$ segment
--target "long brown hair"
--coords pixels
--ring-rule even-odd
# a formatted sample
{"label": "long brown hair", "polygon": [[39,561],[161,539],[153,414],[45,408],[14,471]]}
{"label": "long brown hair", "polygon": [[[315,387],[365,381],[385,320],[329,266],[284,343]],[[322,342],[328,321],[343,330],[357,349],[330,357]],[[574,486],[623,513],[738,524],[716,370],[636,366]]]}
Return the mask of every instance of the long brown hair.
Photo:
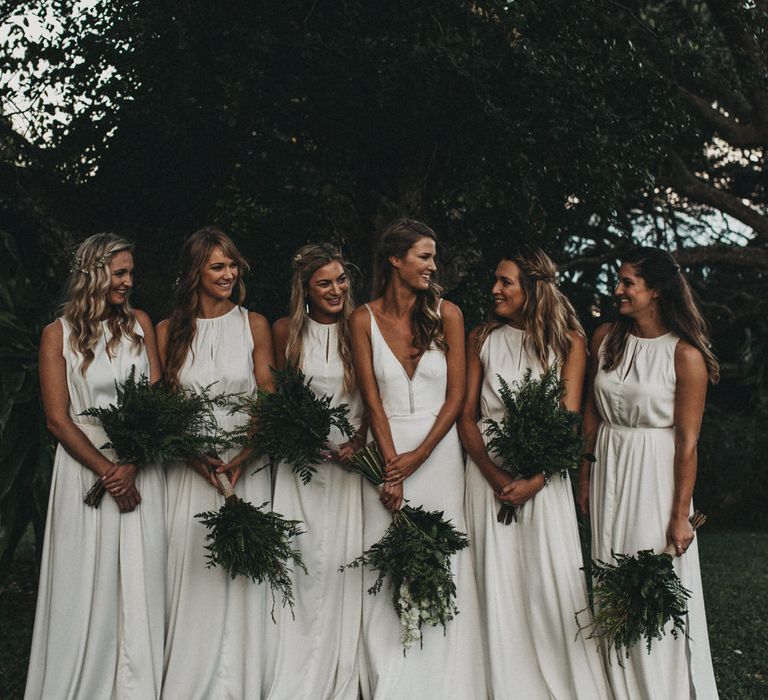
{"label": "long brown hair", "polygon": [[347,275],[349,287],[344,305],[337,322],[338,350],[344,369],[344,389],[349,394],[354,391],[355,383],[351,352],[351,346],[348,320],[355,307],[351,280],[349,276],[349,265],[336,247],[328,243],[306,244],[297,250],[291,261],[292,269],[291,294],[288,321],[289,332],[286,348],[286,358],[290,364],[300,368],[303,360],[303,333],[308,318],[305,308],[307,301],[309,280],[317,269],[333,262],[339,262]]}
{"label": "long brown hair", "polygon": [[[659,310],[665,325],[678,336],[698,349],[703,355],[710,381],[715,384],[719,379],[719,364],[710,348],[708,325],[699,309],[689,284],[675,260],[666,251],[649,247],[634,247],[622,256],[622,262],[631,264],[637,274],[644,279],[647,287],[658,292]],[[625,352],[627,340],[633,325],[632,318],[620,315],[607,334],[604,347],[604,370],[609,371],[617,367]]]}
{"label": "long brown hair", "polygon": [[196,331],[196,321],[199,311],[199,294],[198,290],[201,271],[206,264],[213,250],[217,247],[221,248],[222,252],[238,264],[239,272],[233,296],[237,304],[242,304],[246,291],[243,277],[249,270],[248,263],[238,250],[231,238],[219,228],[211,226],[199,230],[191,235],[183,245],[181,257],[181,272],[168,325],[168,343],[164,374],[164,378],[170,388],[175,389],[179,387],[179,374],[192,344]]}
{"label": "long brown hair", "polygon": [[[546,369],[549,364],[549,352],[553,351],[559,364],[563,365],[567,359],[571,347],[570,332],[575,332],[585,338],[585,333],[572,304],[556,286],[556,265],[541,248],[521,248],[503,256],[502,260],[514,262],[520,270],[520,283],[525,295],[525,300],[521,311],[526,341],[530,342],[542,368]],[[508,320],[492,312],[489,319],[480,329],[477,336],[477,346],[478,352],[491,331],[505,324]]]}
{"label": "long brown hair", "polygon": [[[433,230],[424,223],[406,218],[401,218],[390,224],[382,234],[376,258],[374,285],[374,296],[379,297],[383,295],[390,281],[393,268],[389,261],[391,257],[404,258],[412,246],[422,238],[430,238],[437,243],[437,237]],[[431,278],[428,289],[417,294],[416,304],[411,316],[411,326],[413,337],[413,346],[423,352],[430,348],[433,343],[443,351],[447,350],[442,320],[438,312],[441,297],[443,289]]]}
{"label": "long brown hair", "polygon": [[139,348],[144,340],[135,330],[135,318],[127,296],[121,305],[109,305],[108,296],[111,286],[110,262],[116,253],[133,251],[133,244],[125,239],[112,233],[101,233],[90,236],[79,245],[74,256],[67,284],[67,298],[60,311],[70,326],[69,344],[72,351],[82,356],[81,374],[85,375],[94,358],[94,349],[101,334],[101,321],[106,320],[112,336],[107,344],[107,352],[113,357],[124,335]]}

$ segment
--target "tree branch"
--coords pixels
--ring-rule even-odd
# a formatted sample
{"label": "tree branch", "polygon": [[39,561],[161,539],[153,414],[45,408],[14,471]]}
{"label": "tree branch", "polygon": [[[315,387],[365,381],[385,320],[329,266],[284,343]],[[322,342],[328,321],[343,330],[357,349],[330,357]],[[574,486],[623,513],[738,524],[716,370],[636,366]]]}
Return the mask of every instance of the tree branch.
{"label": "tree branch", "polygon": [[673,154],[664,163],[658,179],[660,183],[671,187],[681,195],[696,202],[712,207],[730,215],[753,229],[759,238],[768,241],[768,218],[753,207],[743,204],[740,198],[711,186],[694,175],[677,155]]}
{"label": "tree branch", "polygon": [[679,264],[686,267],[696,267],[716,265],[726,265],[756,269],[768,269],[768,249],[740,246],[716,245],[714,246],[699,246],[679,249],[672,254]]}
{"label": "tree branch", "polygon": [[768,144],[768,122],[758,109],[753,108],[750,115],[751,121],[747,123],[741,123],[727,116],[711,106],[707,100],[683,87],[678,87],[681,93],[696,114],[700,117],[733,147],[750,148],[759,147]]}

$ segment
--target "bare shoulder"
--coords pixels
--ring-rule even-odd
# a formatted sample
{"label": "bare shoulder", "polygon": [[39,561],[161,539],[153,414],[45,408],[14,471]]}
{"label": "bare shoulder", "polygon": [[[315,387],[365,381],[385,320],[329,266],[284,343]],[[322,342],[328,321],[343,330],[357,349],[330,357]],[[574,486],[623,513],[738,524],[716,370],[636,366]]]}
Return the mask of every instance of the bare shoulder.
{"label": "bare shoulder", "polygon": [[597,356],[600,346],[612,327],[613,323],[602,323],[595,331],[590,342],[590,352],[595,356]]}
{"label": "bare shoulder", "polygon": [[702,370],[706,373],[706,363],[703,355],[700,350],[690,343],[684,340],[680,339],[677,344],[675,350],[675,361],[676,371],[679,373],[681,369],[687,369],[691,371],[698,371]]}
{"label": "bare shoulder", "polygon": [[[568,331],[567,336],[570,342],[571,350],[576,349],[581,349],[586,350],[587,341],[584,335],[575,330],[572,329]],[[610,325],[608,324],[602,324],[605,325]]]}
{"label": "bare shoulder", "polygon": [[259,334],[272,332],[271,331],[269,323],[266,317],[258,312],[248,311],[248,318],[249,324],[253,332]]}
{"label": "bare shoulder", "polygon": [[133,309],[132,312],[134,317],[139,324],[145,332],[152,331],[153,327],[152,322],[148,314],[142,310],[137,309]]}
{"label": "bare shoulder", "polygon": [[63,327],[61,322],[57,319],[56,320],[46,325],[43,330],[41,336],[41,350],[44,345],[49,348],[62,347],[63,343]]}
{"label": "bare shoulder", "polygon": [[363,305],[356,308],[352,313],[349,320],[350,328],[354,331],[368,331],[370,328],[370,313],[368,309],[365,305]]}
{"label": "bare shoulder", "polygon": [[272,327],[273,336],[276,340],[278,339],[287,338],[289,333],[289,327],[290,321],[289,317],[282,317],[275,322]]}
{"label": "bare shoulder", "polygon": [[463,325],[463,315],[459,307],[453,302],[443,299],[440,308],[440,313],[443,319],[449,322],[461,322]]}

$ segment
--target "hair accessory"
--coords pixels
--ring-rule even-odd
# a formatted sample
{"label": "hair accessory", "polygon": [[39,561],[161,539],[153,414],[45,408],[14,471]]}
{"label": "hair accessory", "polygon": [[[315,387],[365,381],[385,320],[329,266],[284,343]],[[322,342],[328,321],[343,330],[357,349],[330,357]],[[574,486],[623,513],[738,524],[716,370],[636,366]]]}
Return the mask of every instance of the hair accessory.
{"label": "hair accessory", "polygon": [[83,267],[83,263],[82,258],[78,256],[74,256],[71,264],[69,270],[72,273],[80,272],[81,273],[86,274],[87,270]]}
{"label": "hair accessory", "polygon": [[297,263],[301,261],[302,260],[302,256],[300,253],[296,253],[293,257],[292,259],[294,263]]}

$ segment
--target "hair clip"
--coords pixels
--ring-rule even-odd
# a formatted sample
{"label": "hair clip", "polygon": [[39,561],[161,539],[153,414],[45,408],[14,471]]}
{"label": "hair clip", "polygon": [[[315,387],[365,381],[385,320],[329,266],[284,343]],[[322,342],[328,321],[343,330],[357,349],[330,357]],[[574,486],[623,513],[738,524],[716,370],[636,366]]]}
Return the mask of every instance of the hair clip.
{"label": "hair clip", "polygon": [[300,253],[296,253],[292,258],[293,262],[297,263],[301,261],[302,260],[302,256]]}
{"label": "hair clip", "polygon": [[108,254],[103,254],[97,258],[93,263],[93,267],[100,269],[104,267],[109,258]]}

